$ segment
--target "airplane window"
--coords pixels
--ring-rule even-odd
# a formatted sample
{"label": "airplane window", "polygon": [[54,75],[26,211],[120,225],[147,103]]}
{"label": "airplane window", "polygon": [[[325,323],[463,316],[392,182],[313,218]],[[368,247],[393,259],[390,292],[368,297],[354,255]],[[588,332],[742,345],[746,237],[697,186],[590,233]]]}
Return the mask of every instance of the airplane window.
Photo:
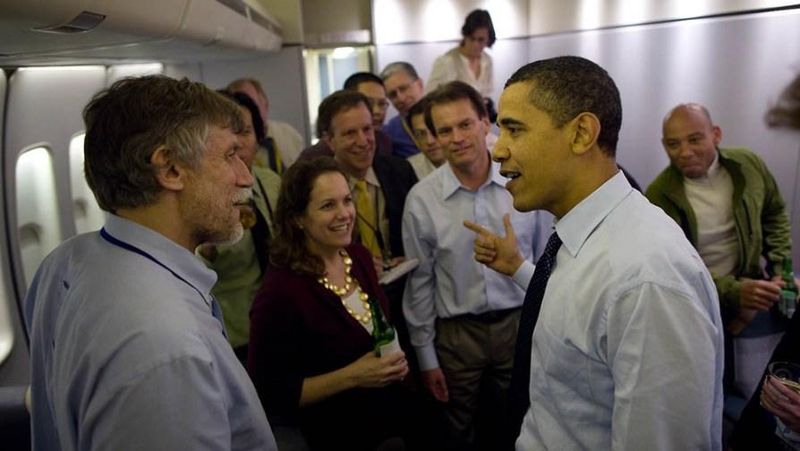
{"label": "airplane window", "polygon": [[104,225],[106,219],[105,214],[98,205],[93,194],[88,185],[85,179],[84,172],[84,141],[85,133],[80,133],[72,138],[69,148],[70,176],[71,189],[73,205],[73,212],[76,230],[77,234],[98,230]]}
{"label": "airplane window", "polygon": [[20,154],[16,164],[16,187],[17,229],[26,287],[30,284],[34,274],[44,257],[60,243],[62,234],[58,214],[58,208],[56,197],[54,172],[51,154],[46,147],[34,147]]}
{"label": "airplane window", "polygon": [[[17,313],[10,309],[14,302],[14,294],[6,284],[6,277],[0,277],[0,364],[1,366],[11,353],[14,343],[14,331],[12,327],[11,318],[12,312]],[[5,261],[0,262],[0,270],[6,273],[11,271],[5,265]]]}
{"label": "airplane window", "polygon": [[[338,90],[342,89],[345,80],[353,73],[363,71],[372,71],[372,63],[374,50],[374,46],[362,46],[358,47],[344,47],[324,49],[309,49],[303,51],[306,71],[306,80],[308,96],[308,107],[311,130],[315,130],[318,106],[325,97]],[[312,141],[317,142],[316,136]]]}

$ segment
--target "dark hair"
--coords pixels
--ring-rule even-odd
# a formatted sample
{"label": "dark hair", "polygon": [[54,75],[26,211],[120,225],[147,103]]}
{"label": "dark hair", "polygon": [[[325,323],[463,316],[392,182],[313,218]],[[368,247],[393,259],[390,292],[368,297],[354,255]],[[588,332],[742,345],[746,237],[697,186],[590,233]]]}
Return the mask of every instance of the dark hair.
{"label": "dark hair", "polygon": [[283,175],[278,202],[275,213],[275,238],[271,241],[269,249],[270,255],[270,262],[277,267],[288,268],[296,272],[316,276],[324,274],[324,264],[320,257],[310,252],[307,245],[305,232],[299,227],[298,221],[306,212],[315,181],[323,174],[334,172],[339,173],[346,179],[346,175],[331,157],[323,156],[309,160],[299,160],[290,166]]}
{"label": "dark hair", "polygon": [[766,118],[767,124],[771,127],[784,127],[800,129],[800,75],[798,75],[783,91],[779,100],[767,113]]}
{"label": "dark hair", "polygon": [[152,203],[163,189],[155,177],[157,169],[150,163],[153,152],[161,147],[165,148],[169,158],[193,168],[197,167],[205,151],[211,125],[230,129],[235,133],[241,133],[243,125],[238,107],[231,101],[202,84],[185,79],[177,80],[161,75],[141,76],[116,81],[111,87],[96,94],[84,109],[83,116],[86,127],[84,150],[85,157],[84,170],[87,182],[101,208],[112,213],[119,208],[135,208]]}
{"label": "dark hair", "polygon": [[593,62],[577,56],[563,56],[554,58],[532,62],[517,70],[506,83],[505,87],[521,82],[530,82],[530,101],[537,108],[547,113],[559,128],[583,112],[593,113],[600,121],[601,127],[597,142],[600,148],[609,156],[614,156],[622,120],[622,110],[619,92],[613,80],[605,70]]}
{"label": "dark hair", "polygon": [[239,105],[246,108],[250,113],[252,118],[254,133],[259,144],[262,144],[266,138],[266,133],[264,127],[264,123],[257,105],[254,100],[247,95],[241,92],[233,92],[226,90],[219,90],[218,92],[237,103]]}
{"label": "dark hair", "polygon": [[496,34],[491,17],[488,11],[480,9],[476,9],[468,14],[461,29],[461,33],[464,38],[474,33],[478,28],[487,28],[489,33],[489,39],[487,45],[490,49],[496,41]]}
{"label": "dark hair", "polygon": [[318,108],[317,126],[316,129],[317,137],[321,139],[325,134],[331,132],[331,124],[334,117],[342,111],[349,110],[362,102],[371,113],[371,105],[369,99],[364,95],[356,91],[348,90],[340,90],[331,94],[322,101]]}
{"label": "dark hair", "polygon": [[483,98],[473,87],[468,84],[461,81],[452,81],[438,87],[427,95],[428,98],[425,110],[425,119],[426,125],[433,135],[437,136],[436,128],[432,118],[432,108],[437,105],[450,103],[464,99],[469,100],[473,109],[481,120],[488,117]]}
{"label": "dark hair", "polygon": [[383,86],[383,80],[375,74],[368,72],[358,72],[349,76],[344,82],[343,89],[350,90],[357,90],[360,84],[369,82],[378,84]]}
{"label": "dark hair", "polygon": [[414,80],[419,79],[418,73],[415,69],[409,62],[399,61],[388,64],[381,72],[380,77],[384,82],[389,78],[396,73],[401,71],[406,73]]}
{"label": "dark hair", "polygon": [[[416,116],[421,114],[424,115],[427,108],[428,103],[429,95],[425,95],[410,108],[406,117],[403,119],[408,127],[409,130],[413,130],[412,117]],[[426,125],[427,128],[427,122]]]}

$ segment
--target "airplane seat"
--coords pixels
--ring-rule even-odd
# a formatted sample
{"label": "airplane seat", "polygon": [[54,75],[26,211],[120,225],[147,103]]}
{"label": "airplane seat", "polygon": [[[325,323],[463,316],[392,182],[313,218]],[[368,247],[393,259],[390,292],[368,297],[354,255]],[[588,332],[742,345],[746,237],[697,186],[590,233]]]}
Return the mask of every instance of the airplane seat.
{"label": "airplane seat", "polygon": [[8,451],[27,450],[31,450],[29,386],[9,386],[7,387],[0,387],[0,418],[2,418],[3,427],[0,427],[0,442],[4,450]]}

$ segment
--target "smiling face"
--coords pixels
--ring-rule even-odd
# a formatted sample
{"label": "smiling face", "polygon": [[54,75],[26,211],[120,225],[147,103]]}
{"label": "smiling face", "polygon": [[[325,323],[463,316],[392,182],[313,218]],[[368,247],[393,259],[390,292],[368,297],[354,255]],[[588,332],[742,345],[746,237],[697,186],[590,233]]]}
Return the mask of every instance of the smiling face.
{"label": "smiling face", "polygon": [[544,209],[559,216],[569,209],[564,207],[569,197],[570,178],[574,176],[570,161],[570,142],[564,127],[558,128],[547,113],[535,107],[530,100],[531,89],[535,89],[533,82],[519,82],[506,87],[499,100],[498,124],[500,128],[500,135],[492,153],[493,159],[501,164],[501,174],[511,179],[505,186],[513,196],[514,206],[518,211],[529,211],[537,209]]}
{"label": "smiling face", "polygon": [[307,246],[310,252],[317,255],[329,255],[349,245],[352,239],[352,232],[355,215],[355,208],[347,181],[343,175],[338,172],[327,172],[320,175],[315,179],[304,215],[298,219],[298,223],[305,233]]}
{"label": "smiling face", "polygon": [[486,142],[486,137],[489,127],[488,119],[480,118],[468,99],[460,99],[452,102],[432,105],[431,110],[431,115],[437,134],[437,140],[451,166],[457,171],[470,172],[484,161],[488,161]]}
{"label": "smiling face", "polygon": [[208,242],[216,243],[234,240],[242,235],[243,231],[240,221],[239,207],[248,202],[253,179],[249,170],[238,155],[238,137],[229,129],[212,126],[206,143],[207,148],[197,167],[193,169],[187,169],[187,176],[179,207],[186,233],[195,245]]}
{"label": "smiling face", "polygon": [[664,121],[662,143],[673,165],[687,178],[697,178],[705,175],[716,157],[717,147],[721,139],[721,129],[717,126],[713,125],[705,113],[698,107],[690,105],[681,105],[673,110]]}
{"label": "smiling face", "polygon": [[375,151],[375,139],[371,113],[365,104],[360,103],[355,106],[341,111],[334,115],[331,121],[330,131],[325,136],[326,141],[332,150],[336,160],[347,173],[358,178],[364,178],[368,168],[372,165]]}

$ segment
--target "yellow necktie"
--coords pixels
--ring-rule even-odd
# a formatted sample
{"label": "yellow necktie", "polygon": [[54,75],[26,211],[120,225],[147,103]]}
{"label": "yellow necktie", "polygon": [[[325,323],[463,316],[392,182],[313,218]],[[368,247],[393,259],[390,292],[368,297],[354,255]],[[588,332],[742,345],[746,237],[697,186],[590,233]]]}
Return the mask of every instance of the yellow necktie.
{"label": "yellow necktie", "polygon": [[355,182],[356,201],[356,205],[358,220],[358,226],[361,242],[375,257],[382,258],[382,252],[377,237],[377,216],[372,201],[372,197],[368,191],[366,181],[362,179]]}
{"label": "yellow necktie", "polygon": [[282,159],[282,153],[276,143],[275,142],[274,147],[274,151],[275,165],[276,167],[274,171],[280,175],[284,173],[284,167]]}

